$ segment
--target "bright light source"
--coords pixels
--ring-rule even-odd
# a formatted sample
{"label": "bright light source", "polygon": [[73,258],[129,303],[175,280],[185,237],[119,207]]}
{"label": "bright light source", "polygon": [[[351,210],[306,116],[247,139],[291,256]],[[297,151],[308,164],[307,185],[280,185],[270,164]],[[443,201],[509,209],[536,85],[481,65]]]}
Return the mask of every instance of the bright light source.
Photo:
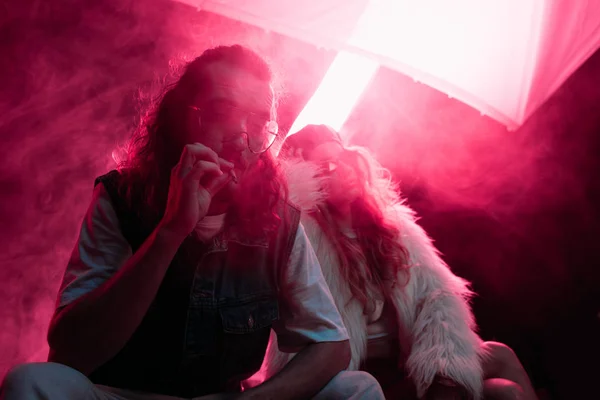
{"label": "bright light source", "polygon": [[351,111],[377,70],[379,64],[371,59],[347,52],[340,52],[335,58],[317,89],[297,118],[287,136],[295,133],[308,124],[325,124],[339,132]]}

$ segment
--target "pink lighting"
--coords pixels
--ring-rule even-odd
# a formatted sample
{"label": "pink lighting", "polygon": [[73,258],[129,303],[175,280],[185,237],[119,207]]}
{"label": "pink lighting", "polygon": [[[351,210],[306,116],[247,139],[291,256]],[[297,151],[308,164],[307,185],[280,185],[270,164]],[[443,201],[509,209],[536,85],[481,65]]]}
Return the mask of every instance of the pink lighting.
{"label": "pink lighting", "polygon": [[372,60],[358,55],[345,52],[340,52],[334,60],[325,75],[318,88],[308,102],[295,121],[288,135],[292,135],[306,125],[311,124],[326,124],[339,132],[354,106],[378,69],[378,64]]}

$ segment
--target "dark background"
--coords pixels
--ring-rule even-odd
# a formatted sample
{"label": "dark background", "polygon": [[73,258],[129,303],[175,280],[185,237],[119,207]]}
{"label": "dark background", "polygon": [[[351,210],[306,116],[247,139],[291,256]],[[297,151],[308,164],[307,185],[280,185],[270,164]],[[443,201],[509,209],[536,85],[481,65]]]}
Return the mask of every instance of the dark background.
{"label": "dark background", "polygon": [[[515,348],[537,385],[555,399],[579,399],[598,398],[597,381],[600,371],[600,283],[599,262],[600,212],[599,155],[600,144],[600,53],[595,53],[521,129],[511,132],[473,109],[407,77],[381,68],[350,118],[346,132],[354,142],[371,148],[401,183],[402,190],[456,273],[473,281],[478,295],[474,307],[483,338],[503,341]],[[276,70],[282,98],[280,124],[288,129],[319,83],[335,53],[166,0],[143,2],[124,0],[87,2],[64,0],[49,2],[25,0],[0,3],[0,207],[0,379],[14,363],[44,360],[47,354],[45,336],[60,281],[90,197],[94,177],[111,169],[122,145],[137,122],[139,108],[159,92],[162,81],[171,79],[182,63],[216,44],[242,43],[267,56]]]}

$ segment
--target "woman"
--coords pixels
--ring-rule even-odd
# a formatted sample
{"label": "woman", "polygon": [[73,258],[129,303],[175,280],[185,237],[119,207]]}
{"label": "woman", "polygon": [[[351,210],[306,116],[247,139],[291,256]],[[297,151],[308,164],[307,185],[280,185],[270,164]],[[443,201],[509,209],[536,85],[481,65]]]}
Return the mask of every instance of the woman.
{"label": "woman", "polygon": [[[536,399],[535,393],[521,364],[510,348],[499,343],[483,342],[475,332],[476,326],[469,304],[472,295],[467,282],[453,274],[441,258],[424,230],[418,225],[413,211],[403,203],[389,178],[389,172],[380,166],[364,148],[345,146],[336,132],[325,126],[310,125],[286,140],[280,153],[288,181],[291,201],[303,210],[302,223],[319,259],[326,279],[350,336],[352,358],[349,369],[363,369],[374,375],[380,382],[388,398],[457,399],[461,398]],[[293,355],[278,352],[273,334],[262,370],[247,383],[249,387],[270,377],[284,366]]]}

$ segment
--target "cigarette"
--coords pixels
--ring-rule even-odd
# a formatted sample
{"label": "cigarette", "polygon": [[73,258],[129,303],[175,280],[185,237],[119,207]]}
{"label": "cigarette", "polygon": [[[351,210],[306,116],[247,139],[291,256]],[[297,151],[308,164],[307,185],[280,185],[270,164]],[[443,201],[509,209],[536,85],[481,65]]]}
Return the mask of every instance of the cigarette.
{"label": "cigarette", "polygon": [[229,173],[231,177],[234,182],[234,183],[238,183],[238,178],[234,170],[232,168],[229,172]]}

